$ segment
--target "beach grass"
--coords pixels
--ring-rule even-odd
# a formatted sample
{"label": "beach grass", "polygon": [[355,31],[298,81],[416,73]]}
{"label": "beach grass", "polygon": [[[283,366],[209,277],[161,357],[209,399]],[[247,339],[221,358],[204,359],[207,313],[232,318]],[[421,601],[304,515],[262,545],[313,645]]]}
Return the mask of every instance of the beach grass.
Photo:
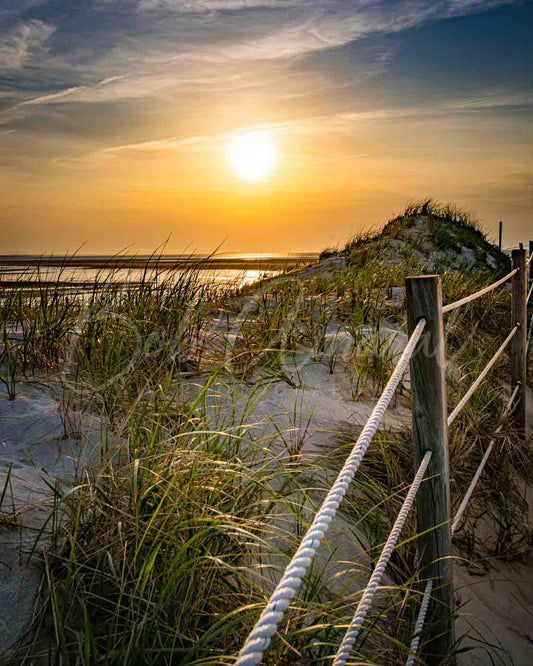
{"label": "beach grass", "polygon": [[[428,269],[414,253],[395,264],[382,263],[381,250],[368,236],[350,242],[344,252],[347,262],[334,271],[310,273],[304,280],[291,271],[242,290],[237,283],[218,290],[201,280],[201,266],[191,265],[178,273],[146,267],[142,278],[127,288],[102,272],[89,290],[76,294],[49,280],[33,289],[0,289],[2,379],[13,401],[21,384],[35,382],[60,390],[61,410],[96,416],[102,424],[101,455],[74,482],[57,485],[43,553],[46,583],[31,631],[13,653],[14,663],[109,664],[231,664],[285,564],[359,433],[354,425],[329,432],[334,445],[310,456],[304,447],[311,422],[300,402],[282,406],[292,425],[264,428],[254,411],[274,385],[305,391],[302,357],[346,377],[352,402],[376,399],[392,371],[398,351],[386,330],[406,334],[404,305],[389,298],[392,288],[402,287],[404,278]],[[342,518],[354,540],[354,552],[348,560],[333,542],[312,568],[265,656],[265,664],[328,664],[389,531],[413,475],[412,444],[405,423],[377,434],[342,507]],[[519,557],[531,546],[531,533],[521,486],[533,473],[529,449],[507,424],[456,538],[461,554],[477,562],[489,556]],[[362,663],[396,664],[406,657],[418,601],[415,522],[412,516],[389,566],[385,586],[354,648]],[[448,319],[446,340],[449,365],[449,401],[451,409],[498,345],[499,332],[509,327],[510,296],[503,288]],[[449,431],[453,505],[457,508],[503,410],[506,370],[499,364]],[[443,265],[444,298],[449,303],[491,282],[485,271]],[[470,233],[472,221],[453,210],[432,208],[432,215],[453,219]],[[400,400],[408,396],[408,383],[400,386]],[[419,204],[408,215],[422,213]]]}

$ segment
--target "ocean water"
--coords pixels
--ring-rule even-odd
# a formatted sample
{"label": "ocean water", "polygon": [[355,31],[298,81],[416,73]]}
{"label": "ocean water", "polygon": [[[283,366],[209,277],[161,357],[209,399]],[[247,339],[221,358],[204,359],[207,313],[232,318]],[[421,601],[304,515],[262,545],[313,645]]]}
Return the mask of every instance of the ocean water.
{"label": "ocean water", "polygon": [[125,286],[137,283],[142,280],[171,279],[191,270],[197,270],[201,281],[214,284],[242,286],[253,282],[266,275],[274,275],[286,269],[315,262],[319,258],[317,253],[294,253],[289,255],[228,253],[213,255],[133,255],[49,256],[21,255],[0,256],[0,286],[5,288],[29,287],[45,283],[57,283],[66,288],[84,289],[92,286],[96,280],[101,282],[110,280]]}

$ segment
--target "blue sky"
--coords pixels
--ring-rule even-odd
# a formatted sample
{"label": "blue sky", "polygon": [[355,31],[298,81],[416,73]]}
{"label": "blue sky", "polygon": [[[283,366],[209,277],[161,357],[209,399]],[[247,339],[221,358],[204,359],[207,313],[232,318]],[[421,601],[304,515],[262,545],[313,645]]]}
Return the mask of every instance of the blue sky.
{"label": "blue sky", "polygon": [[[355,230],[384,221],[410,198],[429,195],[475,209],[491,230],[504,217],[508,243],[527,239],[533,209],[531,123],[533,107],[533,3],[487,0],[336,1],[332,0],[4,0],[0,9],[0,189],[4,203],[0,221],[7,230],[4,251],[66,251],[87,240],[90,251],[111,251],[133,241],[144,251],[170,235],[176,251],[190,244],[204,251],[225,240],[228,250],[258,250],[316,249],[342,240]],[[280,167],[271,182],[253,190],[233,181],[225,174],[225,147],[235,135],[257,127],[269,129],[279,144]]]}

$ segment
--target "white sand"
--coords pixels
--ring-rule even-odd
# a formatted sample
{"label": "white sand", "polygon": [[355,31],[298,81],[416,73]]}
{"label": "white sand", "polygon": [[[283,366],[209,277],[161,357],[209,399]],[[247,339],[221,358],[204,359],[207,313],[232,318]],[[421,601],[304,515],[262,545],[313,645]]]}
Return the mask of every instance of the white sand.
{"label": "white sand", "polygon": [[42,575],[40,552],[47,535],[45,531],[32,559],[27,559],[51,510],[53,499],[49,484],[53,486],[57,480],[70,483],[99,446],[99,434],[89,418],[77,419],[84,425],[78,439],[64,438],[64,428],[57,401],[46,390],[19,385],[15,401],[8,401],[4,386],[0,387],[0,494],[4,489],[10,465],[12,466],[11,478],[1,508],[0,547],[0,655],[15,642],[30,622]]}
{"label": "white sand", "polygon": [[460,648],[474,648],[458,655],[458,666],[512,665],[517,666],[530,666],[533,662],[533,561],[527,564],[504,562],[492,559],[488,561],[490,571],[484,576],[470,575],[465,567],[459,564],[455,566],[455,581],[456,599],[460,604],[459,617],[456,623],[456,637],[462,637]]}

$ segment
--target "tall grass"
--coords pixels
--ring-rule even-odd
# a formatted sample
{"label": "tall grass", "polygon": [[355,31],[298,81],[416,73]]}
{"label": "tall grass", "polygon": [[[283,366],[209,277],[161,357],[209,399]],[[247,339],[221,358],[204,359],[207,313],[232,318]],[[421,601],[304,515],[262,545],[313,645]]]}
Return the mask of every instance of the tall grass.
{"label": "tall grass", "polygon": [[[365,240],[352,249],[368,248],[367,261],[353,261],[335,272],[312,275],[303,283],[289,274],[242,291],[234,284],[221,291],[201,281],[198,265],[177,273],[148,269],[126,290],[103,272],[83,294],[71,294],[50,280],[31,289],[0,291],[4,377],[16,400],[16,385],[33,377],[60,385],[66,419],[71,408],[99,415],[109,437],[102,441],[102,459],[87,468],[74,486],[55,489],[54,532],[45,553],[46,588],[31,638],[14,654],[15,663],[112,664],[231,664],[243,641],[358,433],[353,427],[338,433],[334,448],[312,458],[302,451],[312,424],[297,401],[284,407],[291,418],[289,428],[256,421],[255,408],[273,383],[283,382],[294,389],[304,386],[303,364],[324,364],[332,372],[352,374],[352,399],[380,394],[396,361],[391,338],[382,336],[384,327],[405,332],[405,311],[387,297],[392,287],[402,286],[404,277],[424,269],[414,254],[395,266],[381,262],[382,251]],[[379,432],[344,502],[339,532],[348,532],[354,547],[347,558],[333,538],[311,570],[264,660],[266,664],[327,664],[390,529],[414,471],[408,432]],[[492,553],[510,557],[523,552],[530,539],[517,470],[530,475],[529,453],[507,426],[457,536],[463,553],[473,558]],[[412,517],[388,568],[386,585],[354,649],[361,663],[395,664],[404,660],[416,610],[416,532]],[[489,338],[496,345],[498,332],[509,325],[509,295],[502,289],[450,318],[447,327],[451,407],[490,355]],[[457,506],[499,418],[503,372],[496,369],[450,431],[453,505]],[[489,278],[475,271],[449,270],[443,277],[444,297],[449,302],[486,284]],[[476,530],[481,520],[497,526],[491,544],[480,544]]]}
{"label": "tall grass", "polygon": [[[99,471],[87,471],[78,486],[57,493],[58,530],[44,560],[48,587],[32,642],[19,650],[17,663],[29,663],[38,658],[74,663],[141,664],[230,664],[277,577],[277,571],[289,555],[332,479],[320,461],[310,462],[301,457],[298,438],[307,425],[296,423],[297,437],[286,441],[284,454],[272,448],[271,437],[256,439],[246,421],[247,410],[231,420],[224,409],[212,418],[213,392],[220,394],[223,388],[211,376],[191,403],[181,404],[163,394],[137,406],[129,417],[126,444],[108,456]],[[264,663],[327,663],[351,611],[351,604],[368,575],[368,567],[340,560],[333,547],[313,567]],[[400,636],[406,644],[413,607],[410,581],[403,579],[399,590],[384,596],[358,648],[368,658],[379,653],[382,663],[390,663],[401,648]],[[388,499],[377,487],[378,515]],[[347,501],[346,515],[355,514],[358,500]],[[376,520],[371,507],[362,523],[372,532],[369,519]],[[403,618],[403,633],[390,618],[392,613]],[[263,388],[257,386],[249,399],[252,403]],[[385,632],[381,636],[369,630],[378,626]],[[337,590],[332,593],[331,582],[337,579]],[[394,641],[388,633],[394,624]],[[387,519],[380,519],[384,533]]]}
{"label": "tall grass", "polygon": [[[392,254],[400,252],[403,264],[416,263],[417,251],[419,260],[431,262],[431,273],[438,267],[441,272],[457,269],[457,255],[464,246],[473,251],[477,264],[486,278],[493,269],[487,269],[487,256],[497,272],[503,274],[509,270],[510,261],[489,239],[473,213],[462,209],[451,203],[443,204],[430,199],[409,202],[402,214],[393,217],[379,230],[369,230],[355,235],[341,251],[350,264],[363,268],[369,262],[383,259],[391,249],[391,243],[399,243],[402,249],[394,248]],[[423,219],[426,228],[424,234],[419,234],[416,226]]]}

